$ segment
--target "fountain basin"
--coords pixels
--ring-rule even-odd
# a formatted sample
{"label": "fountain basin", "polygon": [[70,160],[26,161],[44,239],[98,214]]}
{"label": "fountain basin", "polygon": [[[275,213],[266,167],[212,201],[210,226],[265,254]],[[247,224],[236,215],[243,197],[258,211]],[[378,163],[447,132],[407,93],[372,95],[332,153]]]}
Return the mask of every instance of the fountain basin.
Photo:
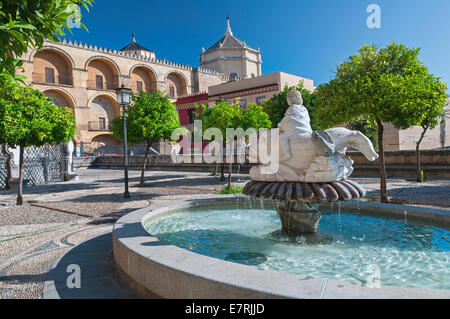
{"label": "fountain basin", "polygon": [[[263,269],[198,254],[188,250],[168,244],[149,234],[144,227],[149,221],[177,210],[199,207],[215,208],[220,207],[245,207],[246,198],[241,197],[238,202],[236,197],[227,198],[219,197],[206,200],[185,201],[166,207],[152,206],[129,214],[121,218],[115,225],[113,235],[114,256],[117,269],[128,283],[144,296],[170,298],[450,298],[450,290],[436,289],[423,289],[387,286],[379,288],[369,288],[359,283],[327,279]],[[420,219],[434,224],[438,222],[446,226],[450,225],[450,213],[445,211],[388,204],[381,204],[358,202],[347,202],[342,204],[342,208],[359,207],[369,213],[371,212],[409,219]],[[262,256],[249,256],[257,260]],[[234,255],[231,260],[242,257]]]}

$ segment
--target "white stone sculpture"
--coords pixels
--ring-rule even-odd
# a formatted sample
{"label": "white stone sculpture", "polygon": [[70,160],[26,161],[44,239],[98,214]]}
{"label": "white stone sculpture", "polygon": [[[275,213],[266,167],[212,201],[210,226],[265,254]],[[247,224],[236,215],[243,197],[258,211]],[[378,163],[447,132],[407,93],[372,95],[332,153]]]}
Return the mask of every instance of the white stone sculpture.
{"label": "white stone sculpture", "polygon": [[176,142],[170,141],[171,150],[170,152],[171,158],[173,163],[178,163],[178,159],[179,153],[181,149],[181,145],[180,144]]}
{"label": "white stone sculpture", "polygon": [[[347,179],[353,171],[353,161],[345,156],[347,146],[360,151],[368,160],[373,161],[379,157],[376,153],[370,140],[359,131],[353,131],[342,127],[329,129],[324,131],[312,131],[310,124],[310,118],[307,110],[303,105],[301,93],[297,90],[289,90],[287,96],[289,107],[279,125],[279,167],[277,172],[266,174],[268,165],[260,165],[253,167],[250,171],[250,178],[255,181],[278,182],[308,182],[312,183],[323,182],[333,182]],[[259,148],[268,148],[268,141],[259,139]],[[269,131],[268,138],[272,135]]]}
{"label": "white stone sculpture", "polygon": [[70,141],[64,144],[65,157],[66,165],[65,163],[65,168],[64,177],[65,181],[68,181],[73,179],[78,180],[79,178],[79,174],[74,172],[73,172],[72,168],[73,158],[73,154],[75,147],[73,141]]}

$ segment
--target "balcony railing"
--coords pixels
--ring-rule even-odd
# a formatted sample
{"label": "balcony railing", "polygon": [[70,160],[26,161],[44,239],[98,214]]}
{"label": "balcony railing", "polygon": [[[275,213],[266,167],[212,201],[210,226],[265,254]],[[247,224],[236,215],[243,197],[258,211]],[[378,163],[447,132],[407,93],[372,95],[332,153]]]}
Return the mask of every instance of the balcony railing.
{"label": "balcony railing", "polygon": [[110,126],[110,124],[109,122],[99,121],[89,121],[88,124],[88,130],[91,131],[108,131]]}
{"label": "balcony railing", "polygon": [[[148,86],[144,84],[142,85],[141,89],[145,91],[146,92],[156,92],[156,84],[153,82]],[[136,83],[136,81],[133,81],[131,88],[134,93],[139,93],[138,87]]]}
{"label": "balcony railing", "polygon": [[51,80],[47,78],[46,80],[46,76],[45,73],[39,73],[33,72],[33,82],[37,83],[50,84],[52,84],[73,85],[73,76],[65,75],[55,75],[53,79]]}
{"label": "balcony railing", "polygon": [[114,90],[119,87],[117,83],[114,81],[103,81],[102,86],[98,86],[96,80],[88,80],[88,87],[89,89],[104,90]]}

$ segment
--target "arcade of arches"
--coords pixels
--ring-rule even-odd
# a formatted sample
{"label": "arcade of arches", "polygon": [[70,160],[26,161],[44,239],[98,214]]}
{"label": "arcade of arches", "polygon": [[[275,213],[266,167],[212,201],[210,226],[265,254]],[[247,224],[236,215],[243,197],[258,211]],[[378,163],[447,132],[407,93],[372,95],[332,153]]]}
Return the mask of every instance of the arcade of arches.
{"label": "arcade of arches", "polygon": [[54,42],[45,40],[42,51],[30,51],[21,56],[27,83],[42,91],[53,100],[56,105],[69,107],[74,113],[78,132],[74,138],[77,147],[83,144],[86,150],[89,145],[99,144],[116,146],[117,142],[109,130],[110,123],[121,114],[114,90],[118,88],[122,83],[136,93],[142,90],[149,92],[160,90],[167,93],[174,103],[179,96],[195,93],[199,90],[206,90],[208,86],[222,83],[226,81],[226,76],[209,70],[196,68],[163,60],[156,60],[154,53],[152,59],[135,54],[128,54],[125,49],[121,51],[113,50],[71,42]]}
{"label": "arcade of arches", "polygon": [[70,60],[65,56],[61,53],[55,50],[45,50],[35,53],[33,60],[33,81],[39,83],[46,83],[68,85],[72,85],[73,83],[72,68]]}

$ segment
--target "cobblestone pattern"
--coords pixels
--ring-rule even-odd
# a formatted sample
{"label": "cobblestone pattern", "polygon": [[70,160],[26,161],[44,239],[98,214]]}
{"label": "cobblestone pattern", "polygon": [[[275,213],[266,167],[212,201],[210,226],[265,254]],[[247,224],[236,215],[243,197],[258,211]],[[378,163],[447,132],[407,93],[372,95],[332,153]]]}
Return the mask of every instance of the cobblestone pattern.
{"label": "cobblestone pattern", "polygon": [[[24,201],[28,203],[22,207],[14,206],[16,195],[15,191],[0,191],[0,298],[41,298],[44,278],[56,261],[73,247],[90,238],[110,231],[114,222],[126,213],[151,204],[166,205],[175,201],[195,198],[200,199],[216,195],[227,182],[219,182],[219,176],[211,176],[207,173],[174,171],[146,171],[145,187],[138,187],[140,171],[130,171],[130,189],[132,201],[123,201],[123,171],[112,170],[86,169],[78,171],[81,175],[80,180],[60,183],[27,187],[24,192]],[[419,184],[398,179],[388,181],[389,194],[395,201],[446,208],[450,209],[450,180],[442,180]],[[375,200],[379,194],[379,179],[354,179],[367,190],[367,198]],[[243,185],[249,181],[248,175],[242,174],[234,174],[233,183]],[[58,209],[74,213],[83,213],[90,217],[81,217],[74,214],[58,212],[52,209]],[[34,202],[48,208],[42,208],[31,206]]]}

